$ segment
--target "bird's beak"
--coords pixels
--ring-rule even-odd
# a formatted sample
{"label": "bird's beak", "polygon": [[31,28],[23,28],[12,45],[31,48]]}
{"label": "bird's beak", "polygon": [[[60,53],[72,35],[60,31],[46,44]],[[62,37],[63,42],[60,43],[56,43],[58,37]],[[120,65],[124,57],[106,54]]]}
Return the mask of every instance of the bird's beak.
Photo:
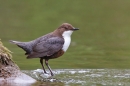
{"label": "bird's beak", "polygon": [[73,31],[79,30],[79,28],[74,28]]}

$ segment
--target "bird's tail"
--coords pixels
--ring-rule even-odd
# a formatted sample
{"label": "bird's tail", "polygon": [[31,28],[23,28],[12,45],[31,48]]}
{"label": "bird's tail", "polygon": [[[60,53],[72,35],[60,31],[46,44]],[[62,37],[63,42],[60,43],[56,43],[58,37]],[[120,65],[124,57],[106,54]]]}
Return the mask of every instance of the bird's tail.
{"label": "bird's tail", "polygon": [[10,43],[18,45],[18,44],[22,42],[11,40],[9,40]]}
{"label": "bird's tail", "polygon": [[15,44],[21,48],[24,48],[22,49],[26,48],[26,43],[24,42],[16,41],[12,40],[8,41],[13,44]]}
{"label": "bird's tail", "polygon": [[19,47],[23,49],[23,50],[27,52],[24,54],[26,54],[30,53],[30,49],[28,47],[28,43],[27,42],[23,42],[11,40],[9,40],[10,43],[15,44]]}

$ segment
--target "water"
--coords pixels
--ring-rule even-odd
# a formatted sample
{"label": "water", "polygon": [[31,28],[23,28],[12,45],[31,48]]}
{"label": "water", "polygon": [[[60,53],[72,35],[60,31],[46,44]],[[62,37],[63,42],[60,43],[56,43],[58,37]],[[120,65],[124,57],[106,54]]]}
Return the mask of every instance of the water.
{"label": "water", "polygon": [[53,71],[55,75],[55,76],[52,77],[48,74],[43,74],[41,69],[36,69],[38,70],[28,71],[22,71],[25,73],[31,76],[39,81],[39,82],[32,85],[33,86],[130,86],[130,69],[57,69],[53,70]]}

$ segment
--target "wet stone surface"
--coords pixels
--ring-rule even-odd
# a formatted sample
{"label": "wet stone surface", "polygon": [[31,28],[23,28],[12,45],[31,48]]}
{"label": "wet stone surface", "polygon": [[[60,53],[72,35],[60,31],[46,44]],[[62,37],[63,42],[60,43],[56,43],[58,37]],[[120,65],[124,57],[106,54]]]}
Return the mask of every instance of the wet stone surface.
{"label": "wet stone surface", "polygon": [[43,73],[42,69],[36,69],[38,70],[26,71],[22,71],[25,73],[31,76],[41,82],[39,85],[40,86],[44,86],[46,83],[46,86],[50,86],[50,85],[54,84],[54,86],[56,85],[67,86],[130,86],[130,70],[128,69],[119,69],[121,70],[117,69],[57,69],[53,70],[53,71],[55,75],[55,76],[52,77],[49,73],[49,72],[48,70],[48,74],[43,74]]}

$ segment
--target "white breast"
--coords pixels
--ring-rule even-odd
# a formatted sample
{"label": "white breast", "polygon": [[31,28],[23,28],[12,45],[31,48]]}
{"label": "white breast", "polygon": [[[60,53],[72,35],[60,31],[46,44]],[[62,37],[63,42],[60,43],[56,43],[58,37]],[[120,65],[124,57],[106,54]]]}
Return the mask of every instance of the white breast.
{"label": "white breast", "polygon": [[68,48],[71,42],[71,35],[73,31],[65,31],[62,35],[64,39],[64,43],[63,48],[62,48],[65,53]]}

